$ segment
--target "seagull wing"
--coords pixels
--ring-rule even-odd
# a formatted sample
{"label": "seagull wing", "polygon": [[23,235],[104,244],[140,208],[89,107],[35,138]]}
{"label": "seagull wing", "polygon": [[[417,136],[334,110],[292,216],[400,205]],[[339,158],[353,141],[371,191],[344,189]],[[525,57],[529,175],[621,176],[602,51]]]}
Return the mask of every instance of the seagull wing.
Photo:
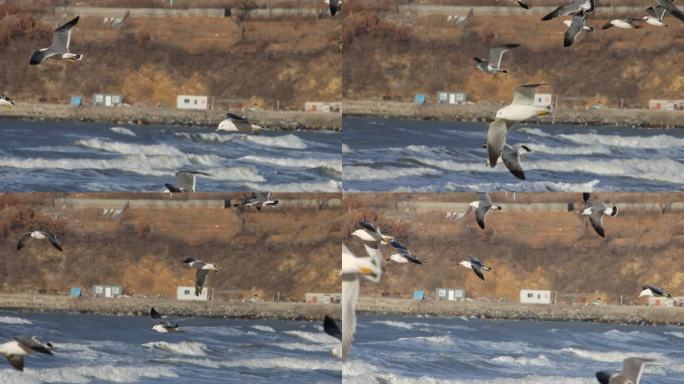
{"label": "seagull wing", "polygon": [[471,267],[474,272],[481,280],[485,280],[484,275],[482,271],[482,268],[480,264],[472,263],[471,262]]}
{"label": "seagull wing", "polygon": [[654,8],[654,12],[653,16],[658,18],[657,19],[661,22],[662,22],[663,18],[667,15],[668,11],[667,9],[661,6],[657,6]]}
{"label": "seagull wing", "polygon": [[[564,16],[574,14],[579,12],[582,10],[582,6],[588,1],[586,0],[572,0],[572,1],[557,8],[553,11],[542,18],[542,20],[546,21],[560,16]],[[593,6],[592,9],[593,12]]]}
{"label": "seagull wing", "polygon": [[24,361],[23,356],[19,355],[9,355],[11,356],[7,356],[7,359],[10,364],[16,369],[20,371],[24,371]]}
{"label": "seagull wing", "polygon": [[208,272],[208,270],[202,269],[198,269],[196,273],[196,289],[195,294],[196,296],[200,296],[202,292],[206,279]]}
{"label": "seagull wing", "polygon": [[501,65],[503,54],[507,51],[511,49],[516,48],[520,46],[520,44],[508,44],[495,47],[490,49],[489,63],[495,64],[498,69]]}
{"label": "seagull wing", "polygon": [[507,128],[507,124],[505,120],[497,119],[489,125],[487,136],[487,147],[489,163],[490,167],[494,167],[496,164],[506,142]]}
{"label": "seagull wing", "polygon": [[342,332],[336,322],[330,317],[326,315],[324,318],[323,328],[324,328],[325,333],[340,340],[342,340]]}
{"label": "seagull wing", "polygon": [[536,84],[527,84],[519,86],[514,90],[512,104],[519,105],[533,105],[536,89],[538,86],[549,85],[545,83],[538,83]]}
{"label": "seagull wing", "polygon": [[374,225],[366,221],[360,221],[359,224],[362,227],[374,233],[379,233],[379,232],[378,228]]}
{"label": "seagull wing", "polygon": [[605,238],[605,234],[602,221],[603,215],[603,211],[593,210],[589,218],[591,224],[594,229],[601,237]]}
{"label": "seagull wing", "polygon": [[489,206],[485,207],[479,207],[475,210],[476,220],[479,226],[484,230],[485,228],[485,222],[487,214],[489,210]]}
{"label": "seagull wing", "polygon": [[24,233],[17,243],[17,250],[20,250],[33,240],[33,238],[31,236],[31,232],[26,232],[28,233]]}
{"label": "seagull wing", "polygon": [[196,178],[194,172],[184,171],[179,171],[175,173],[176,177],[176,183],[178,187],[182,190],[189,192],[195,192]]}
{"label": "seagull wing", "polygon": [[657,4],[665,9],[670,12],[673,16],[682,21],[684,21],[684,13],[675,6],[671,0],[657,0]]}
{"label": "seagull wing", "polygon": [[53,34],[53,40],[52,44],[49,48],[49,50],[61,53],[69,52],[69,48],[71,35],[72,30],[78,22],[80,17],[78,16],[73,19],[55,30]]}
{"label": "seagull wing", "polygon": [[163,320],[161,314],[160,314],[156,311],[154,307],[151,307],[150,314],[151,318],[157,320],[161,321]]}
{"label": "seagull wing", "polygon": [[24,336],[17,336],[13,338],[23,347],[30,349],[34,351],[46,354],[53,355],[52,351],[41,343],[34,337]]}
{"label": "seagull wing", "polygon": [[56,234],[51,233],[43,232],[44,234],[53,246],[61,252],[63,251],[63,249],[56,235]]}
{"label": "seagull wing", "polygon": [[344,359],[348,356],[352,341],[353,341],[356,329],[356,314],[355,310],[359,295],[360,287],[360,283],[357,275],[352,274],[342,276],[342,358]]}
{"label": "seagull wing", "polygon": [[636,384],[640,384],[640,379],[643,373],[644,367],[646,363],[655,361],[653,359],[635,358],[626,358],[623,362],[623,366],[622,375],[630,382]]}
{"label": "seagull wing", "polygon": [[522,180],[525,180],[525,175],[522,167],[520,163],[520,159],[518,154],[518,150],[506,144],[504,147],[501,157],[507,169],[516,177]]}
{"label": "seagull wing", "polygon": [[477,192],[476,194],[480,203],[480,206],[490,206],[492,205],[492,201],[490,195],[486,192]]}

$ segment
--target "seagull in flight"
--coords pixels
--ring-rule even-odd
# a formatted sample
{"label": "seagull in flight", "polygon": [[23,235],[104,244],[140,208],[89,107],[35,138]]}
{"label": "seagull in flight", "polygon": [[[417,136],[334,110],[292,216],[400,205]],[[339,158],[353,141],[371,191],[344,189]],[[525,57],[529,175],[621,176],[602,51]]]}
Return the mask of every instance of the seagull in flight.
{"label": "seagull in flight", "polygon": [[507,44],[491,48],[489,52],[489,59],[485,59],[476,57],[472,58],[476,61],[476,68],[481,71],[486,73],[490,73],[495,75],[498,73],[508,73],[508,70],[502,68],[501,66],[504,53],[512,49],[519,47],[521,44]]}
{"label": "seagull in flight", "polygon": [[199,259],[194,258],[190,257],[182,261],[188,267],[197,269],[196,276],[196,280],[195,289],[196,287],[195,295],[200,296],[203,290],[208,272],[211,271],[217,272],[218,270],[214,263],[207,263]]}
{"label": "seagull in flight", "polygon": [[50,342],[43,344],[34,336],[15,336],[14,340],[0,344],[0,352],[16,370],[23,371],[24,369],[24,357],[27,356],[33,352],[37,352],[45,354],[52,355],[55,348]]}
{"label": "seagull in flight", "polygon": [[23,248],[34,240],[42,240],[47,239],[55,248],[61,252],[63,251],[62,246],[57,237],[56,234],[50,232],[39,230],[28,232],[24,233],[17,243],[17,252]]}
{"label": "seagull in flight", "polygon": [[464,267],[472,270],[481,280],[485,281],[484,272],[482,271],[490,271],[494,268],[487,266],[483,265],[483,263],[478,259],[474,257],[469,256],[468,260],[461,261],[459,264]]}
{"label": "seagull in flight", "polygon": [[150,317],[159,323],[155,325],[151,329],[160,333],[169,333],[184,332],[180,328],[178,323],[172,324],[166,320],[164,315],[163,317],[154,307],[151,307],[150,312]]}
{"label": "seagull in flight", "polygon": [[241,199],[239,203],[235,204],[234,203],[234,207],[249,206],[254,206],[257,210],[261,210],[264,207],[271,207],[276,206],[280,201],[276,199],[272,199],[271,192],[260,192],[258,193],[253,193]]}
{"label": "seagull in flight", "polygon": [[79,15],[73,19],[55,30],[53,34],[53,41],[51,46],[47,48],[42,48],[35,52],[33,54],[30,60],[30,65],[38,65],[48,59],[58,59],[70,61],[78,61],[82,60],[83,56],[82,54],[74,54],[69,51],[69,47],[73,28],[75,27],[79,20]]}
{"label": "seagull in flight", "polygon": [[603,223],[603,217],[605,213],[611,216],[616,216],[618,213],[618,209],[615,205],[611,207],[607,206],[604,202],[598,199],[591,199],[590,193],[583,193],[583,200],[586,208],[582,211],[582,215],[589,216],[589,220],[596,233],[605,239],[605,233]]}
{"label": "seagull in flight", "polygon": [[639,384],[643,373],[645,364],[654,361],[653,359],[631,357],[623,360],[623,370],[619,373],[613,373],[605,371],[600,371],[596,373],[596,377],[599,383],[604,384]]}
{"label": "seagull in flight", "polygon": [[212,176],[208,173],[198,171],[184,170],[180,170],[175,173],[176,179],[176,185],[169,184],[165,184],[165,186],[169,192],[174,193],[187,193],[196,191],[196,175]]}

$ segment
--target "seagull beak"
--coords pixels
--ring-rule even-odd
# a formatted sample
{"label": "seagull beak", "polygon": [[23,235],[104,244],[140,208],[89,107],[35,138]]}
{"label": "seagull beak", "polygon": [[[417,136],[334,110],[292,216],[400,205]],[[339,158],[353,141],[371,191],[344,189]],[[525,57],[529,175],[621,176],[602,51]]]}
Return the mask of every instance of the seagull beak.
{"label": "seagull beak", "polygon": [[382,235],[382,240],[383,244],[387,245],[394,240],[394,237],[386,235]]}
{"label": "seagull beak", "polygon": [[538,113],[537,111],[537,116],[542,116],[547,115],[551,112],[547,111],[539,111]]}
{"label": "seagull beak", "polygon": [[363,275],[374,275],[374,273],[372,269],[368,267],[364,267],[360,268],[360,273]]}

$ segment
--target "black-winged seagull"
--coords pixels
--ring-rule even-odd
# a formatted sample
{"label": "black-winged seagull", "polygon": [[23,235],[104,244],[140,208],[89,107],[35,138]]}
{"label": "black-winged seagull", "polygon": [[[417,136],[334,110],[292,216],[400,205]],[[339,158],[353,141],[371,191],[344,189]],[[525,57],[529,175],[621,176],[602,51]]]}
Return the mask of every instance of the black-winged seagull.
{"label": "black-winged seagull", "polygon": [[1,344],[0,345],[0,352],[9,362],[14,368],[20,371],[24,371],[24,357],[34,352],[38,352],[50,355],[53,355],[54,346],[49,342],[43,344],[34,336],[15,336],[14,340]]}
{"label": "black-winged seagull", "polygon": [[473,208],[475,209],[475,217],[477,222],[481,229],[485,229],[485,225],[486,217],[488,213],[491,209],[496,210],[502,210],[502,207],[498,205],[493,205],[491,198],[488,193],[477,192],[478,200],[474,201],[469,204],[469,211]]}
{"label": "black-winged seagull", "polygon": [[608,207],[603,201],[596,199],[590,199],[590,193],[585,192],[583,195],[583,200],[586,208],[582,211],[582,215],[589,216],[590,223],[594,229],[601,237],[605,238],[605,233],[602,220],[605,213],[611,216],[615,216],[618,214],[618,210],[617,206]]}
{"label": "black-winged seagull", "polygon": [[73,19],[55,30],[53,34],[53,41],[51,46],[47,48],[42,48],[35,52],[33,54],[30,60],[30,65],[37,65],[43,62],[47,59],[58,59],[72,61],[78,61],[82,60],[83,56],[82,54],[69,53],[69,48],[72,30],[79,21],[79,15]]}
{"label": "black-winged seagull", "polygon": [[640,293],[639,297],[649,296],[658,297],[666,297],[670,298],[673,296],[669,293],[667,293],[661,288],[657,287],[646,284],[642,286],[642,290]]}
{"label": "black-winged seagull", "polygon": [[212,176],[208,173],[198,171],[184,170],[180,170],[175,173],[176,179],[176,185],[169,184],[165,184],[165,186],[169,192],[174,193],[187,193],[196,191],[196,175]]}
{"label": "black-winged seagull", "polygon": [[581,13],[573,15],[572,21],[568,20],[564,20],[563,22],[568,28],[564,36],[564,47],[569,47],[573,45],[579,35],[584,31],[589,32],[593,32],[594,28],[587,25],[586,20],[586,16],[584,13]]}
{"label": "black-winged seagull", "polygon": [[325,315],[323,325],[324,332],[330,336],[339,339],[337,340],[342,340],[342,333],[340,328],[332,317]]}
{"label": "black-winged seagull", "polygon": [[522,8],[527,9],[529,9],[529,6],[526,0],[509,0]]}
{"label": "black-winged seagull", "polygon": [[329,10],[331,15],[334,16],[339,12],[341,11],[343,0],[324,0],[325,1],[323,2],[329,6]]}
{"label": "black-winged seagull", "polygon": [[422,260],[416,256],[407,248],[396,240],[392,240],[388,244],[398,251],[391,255],[386,261],[392,261],[396,263],[403,264],[411,263],[418,264],[425,264]]}
{"label": "black-winged seagull", "polygon": [[208,272],[210,271],[219,272],[214,263],[207,263],[199,259],[194,258],[190,257],[182,261],[188,267],[197,269],[196,275],[195,294],[196,296],[200,296],[203,290]]}
{"label": "black-winged seagull", "polygon": [[646,363],[656,361],[652,359],[631,357],[623,360],[623,370],[619,373],[615,373],[604,371],[600,371],[596,373],[596,377],[599,383],[604,384],[639,384],[644,370],[644,366]]}
{"label": "black-winged seagull", "polygon": [[244,116],[239,115],[231,113],[227,113],[225,119],[218,124],[217,131],[241,132],[259,130],[263,128],[258,125],[252,123]]}
{"label": "black-winged seagull", "polygon": [[562,16],[575,15],[581,13],[592,13],[595,8],[595,0],[570,0],[565,4],[560,6],[553,11],[542,18],[542,20],[546,21],[558,17]]}
{"label": "black-winged seagull", "polygon": [[150,317],[159,323],[155,325],[151,329],[160,333],[167,333],[184,332],[180,328],[178,323],[172,324],[168,321],[164,319],[165,317],[160,314],[154,307],[151,307],[150,312]]}
{"label": "black-winged seagull", "polygon": [[260,192],[258,193],[254,192],[242,198],[239,203],[233,205],[234,207],[249,206],[254,206],[257,210],[261,210],[264,207],[271,207],[276,206],[280,201],[276,199],[272,199],[271,192]]}
{"label": "black-winged seagull", "polygon": [[11,107],[15,106],[15,102],[8,96],[4,95],[0,95],[0,107]]}
{"label": "black-winged seagull", "polygon": [[507,44],[491,48],[489,52],[489,59],[484,59],[476,57],[472,58],[476,61],[476,67],[481,71],[487,73],[491,73],[495,75],[498,73],[507,73],[509,72],[501,67],[502,59],[505,52],[512,49],[519,47],[521,44]]}
{"label": "black-winged seagull", "polygon": [[684,21],[684,12],[683,12],[678,8],[674,5],[672,0],[657,0],[657,5],[658,5],[664,8],[675,17],[681,21]]}
{"label": "black-winged seagull", "polygon": [[475,274],[482,280],[485,280],[484,273],[483,271],[490,271],[494,268],[487,266],[483,265],[483,263],[478,259],[474,257],[469,256],[468,260],[461,261],[459,264],[466,268],[472,269]]}
{"label": "black-winged seagull", "polygon": [[469,21],[473,15],[474,14],[474,10],[475,9],[471,8],[467,15],[463,16],[464,15],[449,15],[447,18],[447,22],[452,24],[454,26],[459,26],[463,25]]}
{"label": "black-winged seagull", "polygon": [[654,6],[646,8],[647,15],[642,18],[648,24],[653,26],[662,27],[667,27],[668,25],[663,23],[663,19],[668,13],[667,9],[659,5]]}
{"label": "black-winged seagull", "polygon": [[46,239],[57,249],[62,253],[63,249],[56,235],[50,232],[39,230],[30,232],[24,233],[17,243],[17,252],[23,248],[28,244],[34,240],[42,240]]}
{"label": "black-winged seagull", "polygon": [[[516,177],[525,181],[525,175],[520,162],[527,158],[527,154],[533,152],[527,145],[513,146],[505,143],[500,156],[497,160],[502,160],[507,169]],[[487,144],[483,144],[483,148],[487,149]],[[487,158],[487,165],[489,166],[490,162]]]}

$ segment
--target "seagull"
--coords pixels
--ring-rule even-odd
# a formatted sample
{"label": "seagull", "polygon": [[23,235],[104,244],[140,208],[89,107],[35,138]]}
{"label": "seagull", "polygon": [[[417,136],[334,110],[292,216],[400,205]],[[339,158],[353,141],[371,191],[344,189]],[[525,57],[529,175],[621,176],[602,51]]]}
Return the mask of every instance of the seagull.
{"label": "seagull", "polygon": [[402,264],[405,264],[410,262],[416,264],[423,264],[424,262],[414,255],[404,246],[397,241],[393,240],[388,244],[397,250],[398,253],[393,254],[386,260]]}
{"label": "seagull", "polygon": [[5,95],[0,95],[0,107],[11,107],[15,106],[15,102],[9,97]]}
{"label": "seagull", "polygon": [[607,214],[611,216],[615,216],[618,214],[618,210],[617,206],[608,207],[600,200],[596,199],[590,200],[590,193],[583,193],[583,199],[585,204],[585,208],[581,214],[584,215],[589,216],[590,222],[592,226],[601,237],[605,238],[605,234],[602,220],[604,215]]}
{"label": "seagull", "polygon": [[28,232],[24,233],[18,242],[17,247],[17,252],[23,248],[28,244],[34,240],[42,240],[46,239],[57,249],[62,253],[63,249],[56,235],[52,233],[45,231],[39,230]]}
{"label": "seagull", "polygon": [[339,339],[337,340],[342,340],[342,333],[339,327],[335,321],[335,320],[330,317],[331,316],[326,315],[324,318],[323,326],[324,332],[330,336]]}
{"label": "seagull", "polygon": [[455,15],[449,15],[447,18],[447,22],[452,24],[455,26],[459,26],[463,25],[468,22],[473,15],[474,14],[474,10],[475,9],[471,8],[467,15],[463,16]]}
{"label": "seagull", "polygon": [[339,12],[341,11],[343,0],[324,0],[324,3],[328,5],[331,15],[334,16]]}
{"label": "seagull", "polygon": [[581,13],[592,13],[595,8],[595,0],[569,0],[567,3],[557,8],[553,11],[542,18],[542,20],[547,21],[557,17],[562,16],[575,15]]}
{"label": "seagull", "polygon": [[20,371],[24,371],[24,357],[34,352],[38,352],[50,355],[54,355],[52,351],[55,347],[49,342],[43,344],[34,336],[16,336],[13,341],[6,342],[0,345],[0,352],[9,362],[14,368]]}
{"label": "seagull", "polygon": [[460,261],[460,265],[466,268],[472,269],[475,274],[482,280],[486,280],[485,279],[483,271],[490,271],[494,268],[488,266],[484,266],[480,260],[474,257],[469,256],[469,260]]}
{"label": "seagull", "polygon": [[477,62],[476,67],[481,71],[487,73],[491,73],[495,75],[498,73],[508,73],[508,71],[501,68],[501,64],[503,55],[508,50],[516,48],[520,46],[520,44],[507,44],[491,48],[490,47],[489,56],[489,60],[476,57],[473,58]]}
{"label": "seagull", "polygon": [[238,115],[231,113],[227,113],[225,119],[219,123],[216,131],[227,131],[231,132],[242,131],[250,131],[264,129],[260,126],[252,123],[248,121],[246,117]]}
{"label": "seagull", "polygon": [[621,373],[612,373],[604,371],[600,371],[596,373],[596,377],[599,383],[604,384],[639,384],[644,370],[644,366],[646,363],[656,361],[652,359],[642,358],[635,358],[633,357],[624,359],[623,364],[623,368]]}
{"label": "seagull", "polygon": [[196,287],[195,295],[200,296],[203,290],[207,275],[209,271],[218,271],[214,263],[207,263],[201,260],[194,258],[187,258],[182,262],[188,267],[197,269],[196,276]]}
{"label": "seagull", "polygon": [[366,221],[360,221],[358,224],[361,228],[354,231],[351,235],[360,239],[361,240],[368,255],[377,261],[379,266],[383,258],[379,248],[380,244],[388,245],[395,239],[392,236],[383,234],[377,226]]}
{"label": "seagull", "polygon": [[666,297],[670,298],[673,296],[669,293],[665,293],[663,289],[649,285],[644,285],[640,294],[639,297],[649,296],[660,297]]}
{"label": "seagull", "polygon": [[657,0],[657,5],[662,7],[664,8],[675,17],[681,21],[684,21],[684,12],[683,12],[674,5],[672,0]]}
{"label": "seagull", "polygon": [[242,198],[239,203],[233,205],[236,207],[245,206],[254,206],[257,210],[261,210],[264,207],[274,206],[278,204],[279,200],[271,198],[271,192],[261,192],[259,193],[252,193],[252,194]]}
{"label": "seagull", "polygon": [[608,29],[614,27],[622,29],[637,29],[642,28],[638,19],[630,18],[625,18],[623,19],[615,19],[611,20],[602,26],[602,30]]}
{"label": "seagull", "polygon": [[53,34],[53,41],[51,46],[47,48],[42,48],[35,52],[33,54],[30,60],[30,65],[37,65],[50,58],[57,59],[74,61],[78,61],[82,60],[83,56],[82,54],[69,53],[69,48],[72,30],[79,21],[79,15],[67,23],[55,30]]}
{"label": "seagull", "polygon": [[196,192],[196,175],[212,176],[208,173],[197,171],[184,170],[180,170],[175,173],[176,179],[176,185],[169,184],[165,184],[165,187],[172,193],[181,193]]}
{"label": "seagull", "polygon": [[572,21],[568,20],[564,20],[563,22],[568,28],[564,36],[564,47],[569,47],[573,45],[577,37],[580,33],[584,31],[589,32],[593,32],[594,28],[586,24],[586,16],[584,13],[581,13],[573,15]]}
{"label": "seagull", "polygon": [[669,26],[662,22],[663,19],[668,13],[667,9],[659,5],[655,5],[646,9],[647,15],[642,18],[647,24],[659,27],[665,27]]}
{"label": "seagull", "polygon": [[525,9],[529,9],[529,5],[527,4],[526,0],[509,0],[512,2]]}
{"label": "seagull", "polygon": [[476,220],[479,226],[483,229],[485,229],[485,222],[487,214],[490,209],[498,210],[502,210],[502,207],[498,205],[493,205],[490,197],[488,193],[477,193],[479,200],[469,203],[469,210],[475,207],[475,214]]}
{"label": "seagull", "polygon": [[[527,145],[522,145],[518,147],[512,146],[508,144],[504,144],[504,146],[501,155],[497,160],[502,160],[509,171],[515,176],[520,179],[525,180],[525,176],[520,161],[527,159],[527,154],[533,152]],[[483,144],[483,148],[487,149],[487,144]],[[490,164],[489,158],[486,165]]]}
{"label": "seagull", "polygon": [[356,315],[355,310],[359,295],[360,287],[360,275],[368,280],[375,283],[379,282],[382,274],[381,265],[381,260],[376,257],[356,257],[349,249],[346,244],[342,243],[342,269],[340,273],[342,280],[342,329],[341,348],[333,348],[332,355],[343,360],[348,356],[355,333],[356,329]]}
{"label": "seagull", "polygon": [[163,316],[158,312],[156,311],[154,307],[151,307],[150,312],[150,317],[153,319],[158,321],[160,323],[153,326],[152,329],[157,332],[162,333],[167,333],[184,332],[180,328],[178,323],[173,325],[164,319],[165,316]]}

